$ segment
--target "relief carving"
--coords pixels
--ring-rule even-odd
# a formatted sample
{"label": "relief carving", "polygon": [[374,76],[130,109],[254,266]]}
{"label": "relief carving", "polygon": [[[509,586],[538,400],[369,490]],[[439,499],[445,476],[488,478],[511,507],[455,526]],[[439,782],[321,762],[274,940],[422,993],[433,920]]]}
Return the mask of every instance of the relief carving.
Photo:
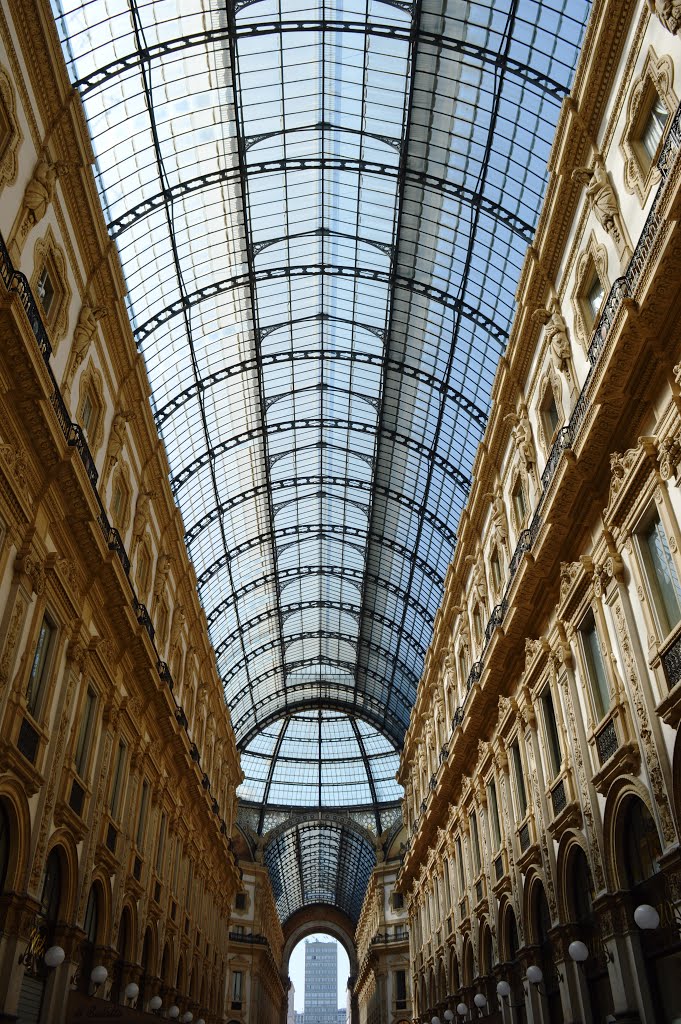
{"label": "relief carving", "polygon": [[621,603],[619,601],[614,607],[615,620],[630,688],[631,697],[639,725],[639,733],[650,780],[652,792],[659,816],[666,847],[676,841],[676,833],[658,753],[653,737],[649,714],[643,693],[639,673]]}

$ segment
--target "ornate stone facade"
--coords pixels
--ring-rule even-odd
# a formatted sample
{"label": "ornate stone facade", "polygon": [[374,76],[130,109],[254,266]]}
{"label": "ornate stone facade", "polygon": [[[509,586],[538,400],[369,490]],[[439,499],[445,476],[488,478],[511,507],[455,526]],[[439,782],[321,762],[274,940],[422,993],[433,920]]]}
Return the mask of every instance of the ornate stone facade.
{"label": "ornate stone facade", "polygon": [[[405,788],[404,817],[408,835],[397,885],[408,903],[415,1019],[425,1021],[465,1003],[469,1019],[515,1020],[518,1005],[532,1022],[627,1020],[652,1024],[681,1017],[678,976],[681,803],[681,559],[679,549],[681,502],[677,482],[681,412],[677,369],[681,340],[677,327],[681,250],[677,220],[681,179],[680,120],[673,89],[681,58],[672,5],[604,1],[594,5],[572,95],[565,103],[550,161],[551,177],[536,236],[526,260],[506,362],[497,373],[492,411],[404,747],[399,777]],[[661,925],[647,932],[637,924],[640,905],[655,907]],[[491,586],[496,602],[488,609],[482,643],[474,618]],[[648,120],[655,115],[661,126],[659,143]],[[493,585],[501,561],[502,587]]]}
{"label": "ornate stone facade", "polygon": [[[59,1024],[81,1015],[138,1019],[156,1003],[214,1024],[233,1018],[227,997],[231,950],[229,932],[240,876],[231,839],[241,767],[169,481],[167,465],[148,403],[148,382],[126,315],[123,284],[96,195],[83,119],[67,80],[48,3],[10,1],[0,13],[0,97],[7,132],[0,170],[0,693],[0,1019]],[[64,963],[50,968],[43,955],[51,945],[64,951]],[[156,633],[162,611],[166,615],[167,655]],[[106,967],[106,980],[95,987],[89,975],[95,965]],[[147,580],[142,600],[137,580],[144,570]],[[142,548],[150,564],[138,564]],[[131,983],[139,993],[125,998]],[[51,125],[47,139],[38,126]]]}

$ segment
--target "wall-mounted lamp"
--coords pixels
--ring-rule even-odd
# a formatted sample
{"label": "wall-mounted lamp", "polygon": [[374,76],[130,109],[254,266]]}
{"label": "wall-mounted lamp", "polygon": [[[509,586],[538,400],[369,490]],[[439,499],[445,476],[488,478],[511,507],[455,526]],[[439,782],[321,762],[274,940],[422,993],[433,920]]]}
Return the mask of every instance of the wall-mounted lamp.
{"label": "wall-mounted lamp", "polygon": [[511,988],[509,983],[505,980],[500,980],[497,984],[496,988],[497,994],[500,998],[509,998],[511,993]]}
{"label": "wall-mounted lamp", "polygon": [[183,1024],[190,1024],[193,1020],[193,1013],[187,1010],[181,1018]]}
{"label": "wall-mounted lamp", "polygon": [[449,1024],[454,1020],[454,1014],[452,1010],[448,1009],[444,1011],[444,1017],[445,1021]]}
{"label": "wall-mounted lamp", "polygon": [[660,924],[660,916],[657,910],[654,906],[647,904],[640,904],[634,911],[634,922],[643,930],[653,930],[658,928]]}
{"label": "wall-mounted lamp", "polygon": [[543,980],[543,970],[537,965],[532,964],[527,968],[526,979],[530,984],[538,986]]}
{"label": "wall-mounted lamp", "polygon": [[50,968],[54,968],[61,965],[64,961],[65,957],[65,952],[63,948],[57,945],[48,948],[45,953],[43,959],[46,966]]}
{"label": "wall-mounted lamp", "polygon": [[90,974],[91,990],[91,995],[94,995],[98,988],[105,983],[108,977],[108,969],[103,965],[98,965],[93,968]]}
{"label": "wall-mounted lamp", "polygon": [[196,1023],[197,1024],[205,1024],[205,1020],[203,1018],[199,1018]]}
{"label": "wall-mounted lamp", "polygon": [[[573,962],[583,964],[592,955],[586,943],[580,940],[573,940],[568,947],[568,953]],[[593,954],[594,958],[602,962],[604,966],[609,962],[614,962],[614,957],[608,948],[601,942],[597,942]]]}
{"label": "wall-mounted lamp", "polygon": [[154,995],[149,1001],[148,1007],[152,1012],[156,1012],[160,1010],[162,1005],[162,998],[158,995]]}
{"label": "wall-mounted lamp", "polygon": [[480,1011],[484,1010],[487,1006],[487,999],[483,993],[476,993],[474,997],[474,1004]]}
{"label": "wall-mounted lamp", "polygon": [[440,1018],[437,1016],[433,1016],[431,1020],[431,1024],[441,1024]]}
{"label": "wall-mounted lamp", "polygon": [[168,1017],[171,1019],[178,1019],[180,1011],[177,1005],[173,1004],[168,1010]]}
{"label": "wall-mounted lamp", "polygon": [[124,994],[126,999],[132,1001],[136,1000],[139,994],[139,986],[135,982],[131,982],[126,986]]}
{"label": "wall-mounted lamp", "polygon": [[468,1007],[465,1003],[461,1002],[457,1005],[456,1011],[460,1017],[464,1017],[468,1016],[468,1011],[469,1013]]}

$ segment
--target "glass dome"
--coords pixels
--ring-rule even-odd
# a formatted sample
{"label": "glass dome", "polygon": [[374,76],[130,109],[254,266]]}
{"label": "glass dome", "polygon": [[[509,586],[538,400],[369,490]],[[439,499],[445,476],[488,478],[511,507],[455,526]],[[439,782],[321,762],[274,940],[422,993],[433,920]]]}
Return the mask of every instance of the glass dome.
{"label": "glass dome", "polygon": [[239,800],[272,806],[339,808],[365,806],[400,801],[403,791],[394,778],[400,757],[391,743],[372,726],[360,719],[345,713],[326,710],[309,710],[288,715],[265,727],[244,749],[241,760],[245,778],[238,791]]}

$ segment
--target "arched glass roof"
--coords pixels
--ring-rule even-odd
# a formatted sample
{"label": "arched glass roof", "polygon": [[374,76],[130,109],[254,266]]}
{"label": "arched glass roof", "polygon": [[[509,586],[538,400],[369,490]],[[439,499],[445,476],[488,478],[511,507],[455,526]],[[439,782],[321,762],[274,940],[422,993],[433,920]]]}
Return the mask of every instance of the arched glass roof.
{"label": "arched glass roof", "polygon": [[239,790],[240,799],[259,804],[266,806],[339,808],[368,806],[399,801],[403,791],[394,779],[400,759],[391,743],[372,725],[343,713],[319,709],[290,715],[266,726],[242,751],[241,762],[245,778]]}
{"label": "arched glass roof", "polygon": [[[260,735],[286,739],[300,712],[323,708],[373,726],[399,748],[409,717],[489,407],[492,380],[509,332],[519,271],[539,213],[551,140],[578,54],[590,0],[194,0],[52,0],[70,74],[83,100],[95,152],[97,181],[111,235],[117,242],[128,286],[128,313],[151,380],[153,411],[168,454],[173,485],[235,728],[249,771],[263,770],[268,758],[254,752]],[[301,740],[299,757],[291,759],[290,794],[310,748]]]}
{"label": "arched glass roof", "polygon": [[375,851],[368,839],[350,825],[327,821],[298,824],[278,834],[266,849],[264,859],[269,871],[278,912],[283,923],[299,909],[312,904],[329,904],[343,911],[355,925],[358,921],[365,892],[376,860]]}

